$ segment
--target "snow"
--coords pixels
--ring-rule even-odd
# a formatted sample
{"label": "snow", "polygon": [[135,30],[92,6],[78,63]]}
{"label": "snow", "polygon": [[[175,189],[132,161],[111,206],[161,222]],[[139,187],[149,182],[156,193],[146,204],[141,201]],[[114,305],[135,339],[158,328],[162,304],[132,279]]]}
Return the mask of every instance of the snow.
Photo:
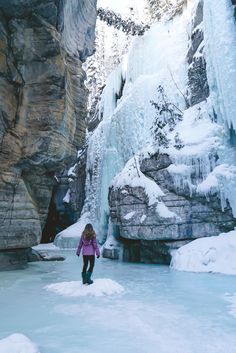
{"label": "snow", "polygon": [[130,9],[131,7],[135,9],[136,11],[137,12],[143,15],[144,7],[144,2],[140,1],[140,2],[135,1],[137,0],[128,0],[130,1],[124,0],[119,0],[121,1],[113,0],[99,0],[98,3],[98,7],[107,7],[122,14],[123,15],[130,15]]}
{"label": "snow", "polygon": [[142,215],[140,219],[140,223],[143,223],[147,217],[146,215]]}
{"label": "snow", "polygon": [[[122,171],[126,164],[135,154],[152,144],[152,138],[151,129],[155,115],[155,111],[150,103],[151,99],[155,101],[157,93],[157,86],[163,85],[168,96],[181,109],[185,109],[185,102],[182,95],[176,89],[176,83],[183,92],[187,81],[187,66],[185,58],[188,48],[188,39],[187,28],[191,18],[190,4],[183,15],[168,22],[155,24],[144,36],[135,38],[125,60],[111,74],[108,78],[100,101],[100,115],[103,119],[88,140],[86,194],[86,199],[83,212],[89,212],[93,223],[97,226],[102,238],[107,231],[107,220],[109,216],[108,192],[113,178]],[[141,177],[141,184],[144,184],[149,200],[149,206],[157,202],[157,195],[163,193],[156,184],[147,178]],[[117,99],[125,79],[123,94],[119,101]],[[133,178],[132,183],[139,185],[138,179]]]}
{"label": "snow", "polygon": [[154,181],[146,177],[141,171],[139,165],[139,157],[137,156],[130,159],[127,163],[124,168],[112,181],[112,186],[117,189],[127,186],[134,187],[139,187],[143,188],[148,198],[149,202],[148,201],[149,207],[157,202],[158,202],[160,197],[165,195],[160,188]]}
{"label": "snow", "polygon": [[[157,204],[157,213],[165,217],[174,217],[161,201],[162,190],[151,180],[142,175],[138,177],[133,156],[137,159],[143,150],[153,148],[154,141],[151,131],[155,117],[155,110],[149,102],[157,100],[157,86],[162,85],[169,100],[183,112],[183,119],[168,136],[171,142],[167,151],[160,147],[160,152],[168,152],[174,164],[167,169],[173,177],[176,188],[188,189],[190,196],[196,192],[207,196],[212,192],[217,193],[221,201],[223,211],[228,200],[236,217],[236,179],[233,168],[236,164],[236,154],[235,147],[230,145],[229,126],[235,127],[236,105],[236,37],[233,9],[228,0],[219,0],[216,5],[212,0],[204,0],[204,21],[195,30],[202,28],[204,32],[204,40],[196,55],[206,57],[207,65],[207,73],[210,89],[210,95],[207,100],[187,109],[183,94],[187,92],[188,68],[186,57],[189,49],[193,15],[192,10],[197,8],[198,0],[188,3],[181,16],[177,16],[171,21],[161,21],[153,25],[145,35],[134,39],[125,59],[109,76],[100,101],[99,114],[100,124],[88,138],[86,197],[83,213],[88,213],[90,219],[97,227],[100,240],[104,241],[104,237],[107,233],[109,215],[108,194],[110,186],[121,187],[125,185],[142,187],[147,195],[149,206]],[[174,138],[177,132],[185,147],[178,150],[174,147]],[[123,4],[112,1],[109,6],[115,9],[127,7],[127,3]],[[233,176],[228,178],[225,173],[219,172],[221,167],[227,165]],[[122,97],[119,97],[123,88]]]}
{"label": "snow", "polygon": [[59,247],[55,246],[54,243],[47,243],[43,244],[39,244],[35,246],[34,246],[31,248],[37,251],[52,250],[52,251],[55,250],[59,250]]}
{"label": "snow", "polygon": [[[158,353],[173,353],[173,346],[175,353],[236,353],[235,317],[230,314],[231,304],[227,302],[225,296],[226,291],[232,297],[236,292],[236,285],[235,276],[226,276],[218,274],[200,274],[175,271],[167,266],[144,265],[110,261],[106,259],[100,259],[96,261],[93,279],[110,279],[122,286],[125,290],[119,294],[96,296],[89,295],[77,297],[69,297],[44,289],[47,285],[66,282],[81,281],[82,259],[77,257],[74,251],[66,250],[66,261],[57,263],[41,262],[30,264],[27,270],[23,271],[1,272],[1,280],[0,301],[1,305],[0,340],[5,338],[16,332],[22,333],[37,345],[40,353],[74,353],[79,351],[85,353],[99,352],[110,353],[112,348],[112,353],[156,353],[158,348]],[[0,352],[2,353],[17,353],[13,350]]]}
{"label": "snow", "polygon": [[221,126],[217,124],[212,122],[212,116],[211,105],[209,101],[205,102],[202,102],[193,106],[189,108],[184,111],[183,120],[179,122],[174,132],[171,137],[177,132],[184,144],[184,148],[177,150],[172,148],[168,151],[171,155],[177,159],[181,160],[181,156],[183,161],[185,157],[194,158],[200,158],[205,155],[209,153],[218,149],[221,144],[221,135],[223,134],[223,130]]}
{"label": "snow", "polygon": [[[67,172],[68,177],[74,176],[72,177],[76,176],[75,169],[77,165],[76,163],[73,167],[69,168],[68,173]],[[79,150],[77,154],[77,158],[79,158],[82,154],[80,150]]]}
{"label": "snow", "polygon": [[223,233],[218,236],[203,238],[195,240],[179,249],[173,254],[171,263],[171,267],[177,270],[183,271],[202,272],[214,272],[227,274],[236,275],[236,230],[227,233]]}
{"label": "snow", "polygon": [[57,294],[67,297],[76,297],[93,296],[97,297],[107,295],[119,294],[123,292],[124,288],[118,283],[113,280],[106,278],[100,279],[95,279],[93,285],[84,285],[79,281],[64,282],[60,283],[51,284],[45,287],[46,290],[51,291]]}
{"label": "snow", "polygon": [[174,212],[170,211],[169,210],[166,205],[162,202],[159,202],[156,207],[156,210],[158,214],[161,218],[176,218],[180,219]]}
{"label": "snow", "polygon": [[79,149],[77,153],[77,157],[78,159],[83,155],[84,151],[81,149]]}
{"label": "snow", "polygon": [[[139,164],[139,156],[135,156],[129,160],[122,171],[112,180],[112,186],[116,189],[120,189],[126,186],[133,187],[139,187],[143,189],[148,199],[148,205],[151,206],[155,205],[156,211],[160,217],[165,218],[170,218],[177,217],[176,214],[168,210],[168,209],[165,205],[161,200],[161,198],[164,194],[160,187],[151,179],[147,177],[141,172]],[[131,219],[134,216],[135,212],[131,212],[123,217],[127,220]]]}
{"label": "snow", "polygon": [[189,175],[190,171],[191,173],[191,168],[189,166],[182,164],[172,164],[166,169],[170,172],[168,173],[175,174],[181,174],[181,175],[185,174]]}
{"label": "snow", "polygon": [[213,188],[213,190],[221,188],[224,189],[224,184],[225,184],[231,180],[235,180],[236,176],[236,166],[235,166],[224,164],[215,167],[214,169],[206,178],[202,183],[198,185],[197,190],[199,192],[204,194],[208,194]]}
{"label": "snow", "polygon": [[104,243],[100,250],[102,254],[102,250],[103,248],[112,250],[116,248],[119,248],[120,245],[119,244],[115,237],[111,234],[110,235],[109,234],[105,243]]}
{"label": "snow", "polygon": [[84,213],[78,221],[74,224],[70,226],[56,235],[54,242],[54,245],[60,248],[75,248],[77,247],[82,233],[87,223],[91,223],[89,217],[88,213]]}
{"label": "snow", "polygon": [[124,219],[129,220],[134,216],[136,212],[135,211],[131,211],[133,212],[130,212],[123,217]]}
{"label": "snow", "polygon": [[[235,164],[236,158],[235,152],[227,144],[225,140],[226,133],[222,125],[213,121],[213,114],[211,98],[184,111],[183,119],[176,127],[175,131],[170,136],[172,139],[171,145],[168,152],[175,163],[169,166],[167,169],[173,177],[176,188],[183,188],[188,187],[190,191],[190,195],[195,191],[206,196],[211,193],[217,193],[221,201],[222,211],[227,205],[226,199],[229,200],[234,213],[236,216],[236,201],[234,195],[236,191],[236,168]],[[173,136],[177,131],[184,146],[181,150],[177,150],[173,147],[174,143]],[[192,180],[192,175],[196,176],[194,182]]]}
{"label": "snow", "polygon": [[5,338],[0,340],[0,353],[40,353],[38,349],[35,344],[31,342],[29,338],[22,334],[16,333],[13,334]]}
{"label": "snow", "polygon": [[70,201],[70,189],[68,189],[66,194],[63,199],[63,201],[64,203],[68,203],[69,205]]}

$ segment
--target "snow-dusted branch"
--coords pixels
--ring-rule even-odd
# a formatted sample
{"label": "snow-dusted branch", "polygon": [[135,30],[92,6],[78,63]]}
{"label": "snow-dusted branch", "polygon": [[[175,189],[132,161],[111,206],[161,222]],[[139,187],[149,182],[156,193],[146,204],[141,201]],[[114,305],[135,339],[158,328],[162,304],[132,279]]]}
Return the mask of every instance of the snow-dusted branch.
{"label": "snow-dusted branch", "polygon": [[122,31],[127,34],[134,35],[132,36],[138,35],[140,36],[144,34],[150,27],[149,25],[144,25],[143,23],[139,24],[136,23],[130,18],[123,19],[120,14],[116,13],[112,10],[108,9],[106,9],[99,7],[97,13],[100,20],[106,22],[108,26],[112,26],[117,29]]}

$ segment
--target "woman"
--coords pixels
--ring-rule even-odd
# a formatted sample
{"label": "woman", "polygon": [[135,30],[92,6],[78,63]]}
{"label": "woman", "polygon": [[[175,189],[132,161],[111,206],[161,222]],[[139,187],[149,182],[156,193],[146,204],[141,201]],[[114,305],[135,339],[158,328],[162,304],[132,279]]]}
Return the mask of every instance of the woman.
{"label": "woman", "polygon": [[[83,232],[76,252],[77,256],[79,256],[82,248],[83,260],[83,269],[81,274],[82,276],[82,280],[83,284],[92,284],[91,276],[93,271],[95,260],[95,252],[98,259],[100,256],[100,252],[97,244],[95,231],[94,230],[92,224],[87,224]],[[87,270],[89,264],[89,268],[87,272]]]}

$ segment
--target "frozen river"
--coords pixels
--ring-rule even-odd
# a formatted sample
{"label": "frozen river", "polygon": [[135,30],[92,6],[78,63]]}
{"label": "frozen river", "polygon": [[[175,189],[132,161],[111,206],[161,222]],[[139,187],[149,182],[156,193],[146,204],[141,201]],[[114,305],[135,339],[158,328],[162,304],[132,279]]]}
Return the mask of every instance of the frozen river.
{"label": "frozen river", "polygon": [[38,345],[40,353],[194,353],[236,353],[236,306],[231,302],[236,292],[236,279],[232,276],[176,272],[164,266],[157,266],[114,262],[102,259],[96,262],[94,278],[110,278],[124,287],[124,292],[100,297],[88,296],[68,297],[46,290],[45,286],[54,283],[74,281],[80,280],[81,264],[82,260],[77,258],[72,251],[65,251],[66,261],[62,262],[43,262],[30,264],[29,268],[23,271],[8,272],[0,273],[0,307],[1,311],[0,330],[0,340],[14,333],[22,333]]}

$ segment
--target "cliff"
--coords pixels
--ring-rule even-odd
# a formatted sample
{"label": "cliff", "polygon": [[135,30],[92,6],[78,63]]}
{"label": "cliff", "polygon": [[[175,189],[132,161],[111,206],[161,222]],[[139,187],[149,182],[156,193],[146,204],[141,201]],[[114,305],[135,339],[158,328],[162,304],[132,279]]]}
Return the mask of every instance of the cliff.
{"label": "cliff", "polygon": [[87,93],[84,84],[85,75],[81,65],[87,57],[93,53],[94,31],[96,16],[96,0],[82,1],[73,0],[69,1],[54,0],[46,1],[0,0],[0,162],[1,166],[0,180],[0,267],[4,268],[11,264],[16,267],[21,264],[25,264],[27,249],[35,244],[39,243],[46,220],[54,182],[54,174],[76,159],[76,150],[80,148],[84,142]]}
{"label": "cliff", "polygon": [[[99,103],[99,113],[102,120],[88,138],[86,185],[86,196],[81,218],[77,225],[78,229],[86,217],[93,223],[104,249],[104,256],[117,258],[119,240],[124,246],[124,260],[158,263],[169,263],[173,250],[194,239],[208,237],[232,230],[236,223],[235,183],[236,177],[235,154],[235,96],[231,93],[235,91],[235,31],[234,8],[230,1],[219,0],[215,6],[211,0],[190,0],[181,4],[182,10],[175,15],[171,21],[164,19],[154,24],[142,37],[134,39],[129,49],[126,59],[109,75]],[[220,39],[220,51],[217,44]]]}
{"label": "cliff", "polygon": [[[234,197],[227,193],[227,187],[234,191],[235,171],[234,161],[235,146],[230,137],[232,128],[223,123],[223,130],[221,125],[226,119],[226,114],[221,115],[218,105],[223,104],[218,100],[214,101],[213,95],[216,94],[223,98],[215,76],[213,80],[210,73],[215,70],[209,51],[210,41],[208,27],[212,31],[212,24],[207,23],[207,1],[199,1],[193,12],[189,35],[188,49],[186,53],[187,83],[187,91],[179,87],[181,81],[175,79],[176,72],[172,70],[170,78],[173,82],[176,90],[184,97],[185,105],[179,105],[177,99],[173,105],[163,90],[159,88],[160,93],[157,101],[153,103],[156,111],[156,124],[162,124],[162,129],[154,135],[159,144],[158,148],[149,148],[149,152],[140,153],[136,156],[137,170],[128,163],[121,173],[116,176],[110,189],[109,200],[111,221],[119,227],[121,239],[124,245],[124,251],[123,255],[125,260],[158,263],[170,263],[172,251],[197,238],[214,236],[234,229],[236,222],[235,216],[232,211],[234,207]],[[160,189],[156,194],[155,202],[151,203],[148,189],[148,185],[157,185]],[[166,90],[170,82],[164,82],[163,86]],[[177,115],[181,122],[173,122]],[[161,120],[160,115],[165,115],[167,120]],[[219,53],[215,51],[214,56],[218,57]],[[172,123],[168,131],[167,125]],[[233,10],[231,16],[233,21]],[[176,144],[176,135],[178,139]]]}

